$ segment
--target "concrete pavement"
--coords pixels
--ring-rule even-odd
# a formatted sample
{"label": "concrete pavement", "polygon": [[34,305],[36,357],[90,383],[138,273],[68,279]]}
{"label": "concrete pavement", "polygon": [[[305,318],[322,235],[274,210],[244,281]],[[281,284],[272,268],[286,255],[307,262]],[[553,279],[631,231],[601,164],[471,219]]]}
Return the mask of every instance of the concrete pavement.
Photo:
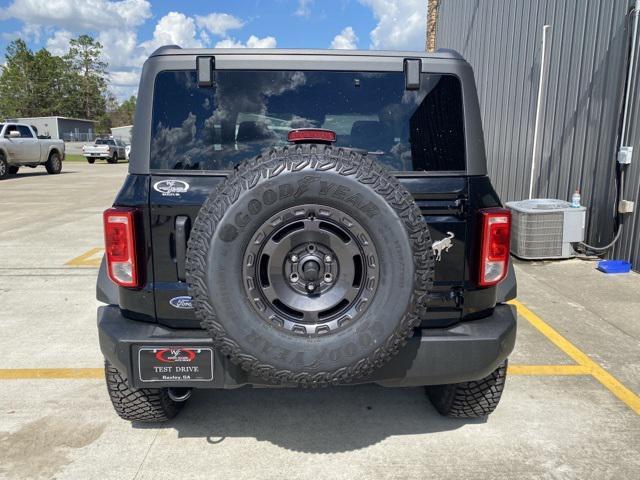
{"label": "concrete pavement", "polygon": [[[160,427],[131,424],[116,417],[96,370],[87,370],[87,379],[32,379],[19,369],[93,369],[102,367],[95,326],[95,265],[102,243],[101,212],[110,205],[126,173],[126,165],[65,163],[63,175],[49,176],[40,168],[0,182],[0,353],[0,456],[0,478],[118,479],[197,478],[497,478],[592,479],[640,477],[640,411],[633,410],[640,391],[640,274],[611,277],[595,272],[593,263],[576,260],[560,262],[516,263],[520,302],[550,330],[543,330],[529,319],[520,316],[518,343],[510,360],[513,367],[499,408],[488,420],[464,421],[441,418],[427,401],[422,389],[386,389],[375,386],[288,390],[197,391],[176,420]],[[569,344],[627,389],[625,395],[577,364]],[[567,342],[554,345],[552,331]]]}

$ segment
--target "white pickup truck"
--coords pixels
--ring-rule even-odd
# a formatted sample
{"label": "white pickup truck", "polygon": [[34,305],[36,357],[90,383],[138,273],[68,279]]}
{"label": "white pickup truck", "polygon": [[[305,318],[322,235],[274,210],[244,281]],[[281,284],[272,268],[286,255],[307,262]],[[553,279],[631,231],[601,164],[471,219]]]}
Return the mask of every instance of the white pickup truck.
{"label": "white pickup truck", "polygon": [[126,159],[125,145],[121,140],[110,138],[100,138],[102,139],[97,139],[93,145],[86,145],[82,147],[82,153],[87,159],[88,163],[93,164],[97,158],[104,158],[109,163],[117,163],[119,159]]}
{"label": "white pickup truck", "polygon": [[37,137],[37,131],[31,126],[26,124],[6,122],[8,123],[0,123],[0,180],[5,178],[10,174],[16,174],[21,166],[35,167],[43,164],[49,174],[57,174],[61,172],[65,153],[65,146],[63,140],[42,139]]}

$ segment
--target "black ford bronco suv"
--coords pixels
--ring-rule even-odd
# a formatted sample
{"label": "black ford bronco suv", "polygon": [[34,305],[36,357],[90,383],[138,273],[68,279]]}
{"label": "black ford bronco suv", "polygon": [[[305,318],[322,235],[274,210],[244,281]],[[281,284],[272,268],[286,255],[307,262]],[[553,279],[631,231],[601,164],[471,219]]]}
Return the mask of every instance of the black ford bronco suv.
{"label": "black ford bronco suv", "polygon": [[375,383],[385,386],[423,386],[440,414],[459,417],[485,416],[495,410],[505,384],[507,359],[516,341],[515,307],[505,303],[516,296],[515,276],[509,264],[510,218],[488,179],[477,93],[471,67],[455,52],[440,53],[280,50],[190,50],[169,46],[160,48],[145,63],[141,77],[128,176],[112,207],[104,212],[106,250],[97,285],[99,329],[109,395],[117,413],[127,421],[163,421],[173,417],[195,389],[312,386]]}

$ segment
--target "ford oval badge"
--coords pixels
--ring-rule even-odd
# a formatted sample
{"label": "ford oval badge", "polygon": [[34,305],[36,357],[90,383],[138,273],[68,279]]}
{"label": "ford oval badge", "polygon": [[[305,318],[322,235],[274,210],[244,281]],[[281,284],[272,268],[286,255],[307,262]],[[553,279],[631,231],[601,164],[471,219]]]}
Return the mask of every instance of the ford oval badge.
{"label": "ford oval badge", "polygon": [[193,309],[192,300],[191,296],[179,296],[171,299],[169,303],[175,308],[180,309]]}

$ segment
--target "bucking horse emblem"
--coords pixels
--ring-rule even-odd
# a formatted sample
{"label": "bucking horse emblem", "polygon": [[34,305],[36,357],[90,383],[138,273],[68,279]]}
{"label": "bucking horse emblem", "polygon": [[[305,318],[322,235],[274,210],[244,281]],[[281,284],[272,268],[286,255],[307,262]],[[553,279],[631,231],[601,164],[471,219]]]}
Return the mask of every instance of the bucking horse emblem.
{"label": "bucking horse emblem", "polygon": [[447,236],[444,238],[433,243],[431,248],[436,256],[435,260],[440,262],[443,251],[447,253],[452,246],[452,239],[456,236],[451,232],[447,232]]}

